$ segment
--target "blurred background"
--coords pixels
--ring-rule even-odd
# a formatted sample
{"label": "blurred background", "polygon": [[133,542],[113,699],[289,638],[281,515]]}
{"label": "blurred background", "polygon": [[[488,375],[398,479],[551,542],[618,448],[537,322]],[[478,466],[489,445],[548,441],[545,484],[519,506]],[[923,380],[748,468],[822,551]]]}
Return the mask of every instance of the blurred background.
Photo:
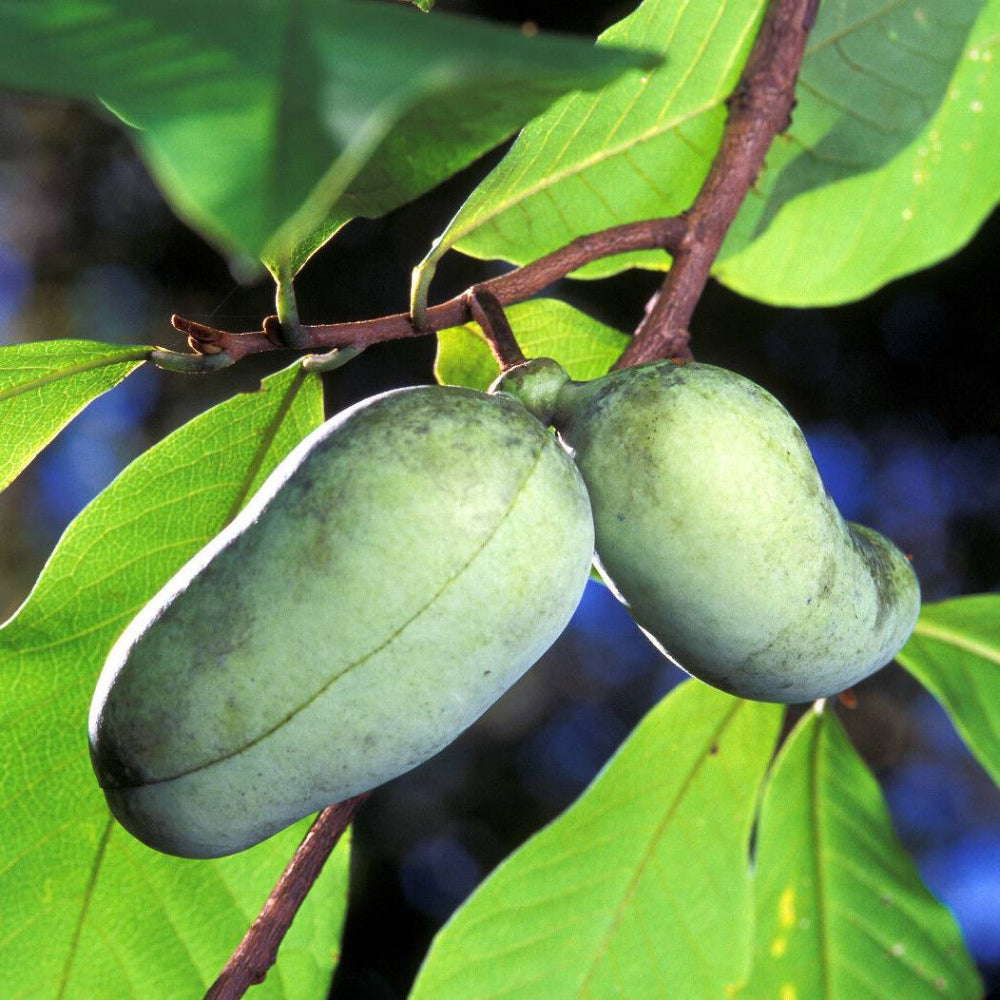
{"label": "blurred background", "polygon": [[[829,489],[846,517],[879,528],[914,557],[926,600],[1000,589],[1000,323],[995,306],[1000,215],[958,257],[892,285],[865,301],[834,309],[776,311],[710,285],[693,322],[695,355],[753,378],[780,398],[803,427]],[[336,998],[403,998],[436,929],[496,864],[573,800],[641,718],[683,676],[653,649],[604,587],[592,583],[570,628],[540,663],[472,729],[438,757],[375,793],[357,821],[352,896],[341,961],[330,995]],[[0,96],[0,344],[71,337],[183,347],[167,320],[171,312],[232,329],[253,329],[274,306],[268,281],[238,285],[223,259],[172,216],[117,127],[74,105]],[[898,830],[931,888],[953,909],[992,991],[1000,993],[1000,793],[966,751],[941,710],[902,670],[893,665],[859,687],[857,710],[839,712],[856,744],[881,781]],[[145,367],[84,411],[0,498],[0,609],[6,618],[23,599],[65,526],[129,461],[186,420],[289,362],[275,353],[204,378],[169,375]],[[304,322],[358,319],[406,308],[410,271],[498,153],[384,220],[353,222],[307,266],[296,285]],[[434,343],[422,339],[374,347],[360,360],[327,377],[328,413],[383,389],[431,381]],[[518,23],[533,17],[541,28],[595,34],[630,10],[630,5],[584,0],[539,14],[537,1],[467,0],[440,6]],[[601,283],[564,282],[555,293],[623,332],[633,329],[660,278],[632,272]],[[451,254],[440,266],[432,299],[449,297],[497,268]]]}

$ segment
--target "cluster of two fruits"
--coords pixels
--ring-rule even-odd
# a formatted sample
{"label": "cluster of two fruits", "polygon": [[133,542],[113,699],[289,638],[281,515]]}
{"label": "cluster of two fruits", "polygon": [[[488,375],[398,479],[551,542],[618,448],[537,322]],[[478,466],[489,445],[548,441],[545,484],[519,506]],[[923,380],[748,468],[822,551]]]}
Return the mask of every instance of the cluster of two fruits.
{"label": "cluster of two fruits", "polygon": [[490,394],[440,386],[396,391],[365,402],[324,424],[287,457],[237,519],[174,577],[128,628],[110,654],[93,700],[90,728],[92,761],[113,813],[137,837],[160,850],[191,857],[216,857],[249,847],[318,808],[383,783],[424,761],[454,739],[530,667],[563,630],[581,597],[596,546],[599,569],[648,635],[690,673],[733,694],[795,703],[835,693],[881,667],[898,651],[913,627],[919,604],[918,583],[905,557],[879,534],[844,522],[826,494],[804,439],[780,403],[748,380],[712,366],[658,362],[576,384],[551,360],[537,359],[504,374]]}

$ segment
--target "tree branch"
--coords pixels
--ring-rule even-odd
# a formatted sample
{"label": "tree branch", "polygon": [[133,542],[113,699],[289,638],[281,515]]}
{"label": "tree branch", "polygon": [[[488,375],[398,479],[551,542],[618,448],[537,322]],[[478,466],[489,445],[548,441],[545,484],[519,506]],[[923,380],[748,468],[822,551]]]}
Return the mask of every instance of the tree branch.
{"label": "tree branch", "polygon": [[[503,306],[530,298],[553,283],[594,260],[639,249],[662,249],[674,255],[683,242],[689,226],[684,215],[621,225],[581,237],[534,262],[472,287],[490,292]],[[308,349],[354,346],[364,347],[377,342],[422,335],[466,323],[472,319],[469,296],[472,289],[428,309],[425,329],[415,329],[408,313],[401,313],[357,322],[307,326],[301,326],[297,346]],[[248,355],[285,347],[277,317],[266,317],[262,330],[236,333],[219,330],[175,315],[171,320],[174,327],[188,336],[188,343],[196,353],[204,355],[225,353],[232,362]]]}
{"label": "tree branch", "polygon": [[245,936],[205,996],[205,1000],[238,1000],[250,987],[263,981],[276,959],[279,947],[305,897],[318,877],[327,859],[369,793],[365,793],[331,806],[322,811],[312,825]]}
{"label": "tree branch", "polygon": [[[771,0],[738,84],[727,101],[729,115],[720,147],[691,210],[678,216],[626,224],[581,237],[534,262],[482,283],[427,310],[425,326],[416,328],[407,312],[362,321],[298,327],[294,346],[309,350],[351,346],[364,347],[377,342],[427,334],[468,322],[472,317],[470,293],[479,288],[488,292],[503,306],[530,298],[554,282],[593,261],[618,254],[647,249],[663,249],[673,256],[673,265],[616,368],[664,357],[690,358],[688,325],[728,229],[760,172],[773,138],[787,129],[794,104],[794,92],[808,37],[820,0]],[[231,363],[250,354],[287,347],[278,317],[267,316],[260,331],[227,332],[174,315],[172,321],[198,355],[225,354]]]}
{"label": "tree branch", "polygon": [[774,137],[788,128],[795,102],[794,93],[809,32],[815,21],[820,0],[771,0],[738,84],[728,100],[729,114],[719,151],[688,215],[689,228],[665,281],[615,367],[623,367],[663,357],[691,358],[688,326],[723,241],[739,209],[756,180]]}

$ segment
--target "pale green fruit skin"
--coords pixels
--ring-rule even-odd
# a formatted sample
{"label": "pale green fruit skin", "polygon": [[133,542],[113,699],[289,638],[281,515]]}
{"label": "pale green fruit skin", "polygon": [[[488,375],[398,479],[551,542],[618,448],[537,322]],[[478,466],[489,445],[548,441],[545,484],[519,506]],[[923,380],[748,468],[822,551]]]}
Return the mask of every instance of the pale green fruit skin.
{"label": "pale green fruit skin", "polygon": [[593,529],[587,493],[578,472],[554,438],[517,401],[456,388],[426,387],[391,392],[353,408],[319,428],[284,461],[235,521],[176,575],[137,617],[112,650],[94,696],[90,724],[92,761],[114,815],[137,837],[159,850],[187,857],[216,857],[249,847],[312,811],[376,786],[416,766],[452,741],[532,665],[562,631],[580,599],[593,555]]}
{"label": "pale green fruit skin", "polygon": [[911,634],[920,607],[919,586],[909,562],[895,546],[874,531],[845,522],[826,492],[802,434],[785,409],[766,391],[737,374],[709,365],[663,361],[615,372],[589,383],[564,382],[552,407],[554,423],[585,478],[593,507],[599,570],[650,638],[688,673],[727,692],[755,700],[795,703],[832,695],[860,681],[889,662]]}

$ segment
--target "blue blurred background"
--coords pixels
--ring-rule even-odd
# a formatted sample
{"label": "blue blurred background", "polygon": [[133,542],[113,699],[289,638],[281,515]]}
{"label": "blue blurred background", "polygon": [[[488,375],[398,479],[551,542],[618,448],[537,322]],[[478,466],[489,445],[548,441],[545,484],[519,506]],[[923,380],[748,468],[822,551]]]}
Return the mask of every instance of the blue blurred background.
{"label": "blue blurred background", "polygon": [[[710,286],[693,323],[697,357],[741,371],[774,392],[800,421],[829,489],[846,517],[877,527],[913,554],[927,600],[1000,589],[1000,331],[995,308],[995,267],[1000,255],[1000,218],[993,218],[964,252],[936,268],[895,283],[863,302],[831,310],[774,310]],[[654,650],[603,586],[591,584],[570,629],[538,665],[468,733],[431,762],[377,792],[358,820],[352,905],[333,997],[403,998],[434,931],[494,865],[573,800],[650,707],[684,677]],[[171,216],[120,132],[73,105],[7,97],[0,107],[0,343],[71,337],[182,347],[166,320],[172,312],[235,329],[254,328],[273,307],[268,283],[240,287],[221,258]],[[953,910],[990,985],[1000,992],[1000,793],[967,752],[938,705],[894,665],[859,687],[859,708],[840,713],[855,743],[880,778],[898,830],[930,886]],[[67,523],[130,459],[195,414],[289,361],[270,355],[201,380],[144,369],[88,408],[0,498],[0,611],[17,607]],[[496,159],[495,155],[385,220],[354,222],[302,272],[298,289],[304,321],[351,319],[405,309],[410,270],[477,180]],[[375,347],[360,361],[327,377],[330,412],[381,389],[431,380],[432,342],[417,341]],[[564,283],[558,294],[621,330],[631,330],[659,281],[653,274],[627,274],[600,284]],[[555,13],[541,26],[595,33],[628,9],[592,0]],[[451,295],[483,276],[483,265],[451,255],[439,268],[435,297]],[[539,13],[529,3],[452,4],[514,22]]]}

